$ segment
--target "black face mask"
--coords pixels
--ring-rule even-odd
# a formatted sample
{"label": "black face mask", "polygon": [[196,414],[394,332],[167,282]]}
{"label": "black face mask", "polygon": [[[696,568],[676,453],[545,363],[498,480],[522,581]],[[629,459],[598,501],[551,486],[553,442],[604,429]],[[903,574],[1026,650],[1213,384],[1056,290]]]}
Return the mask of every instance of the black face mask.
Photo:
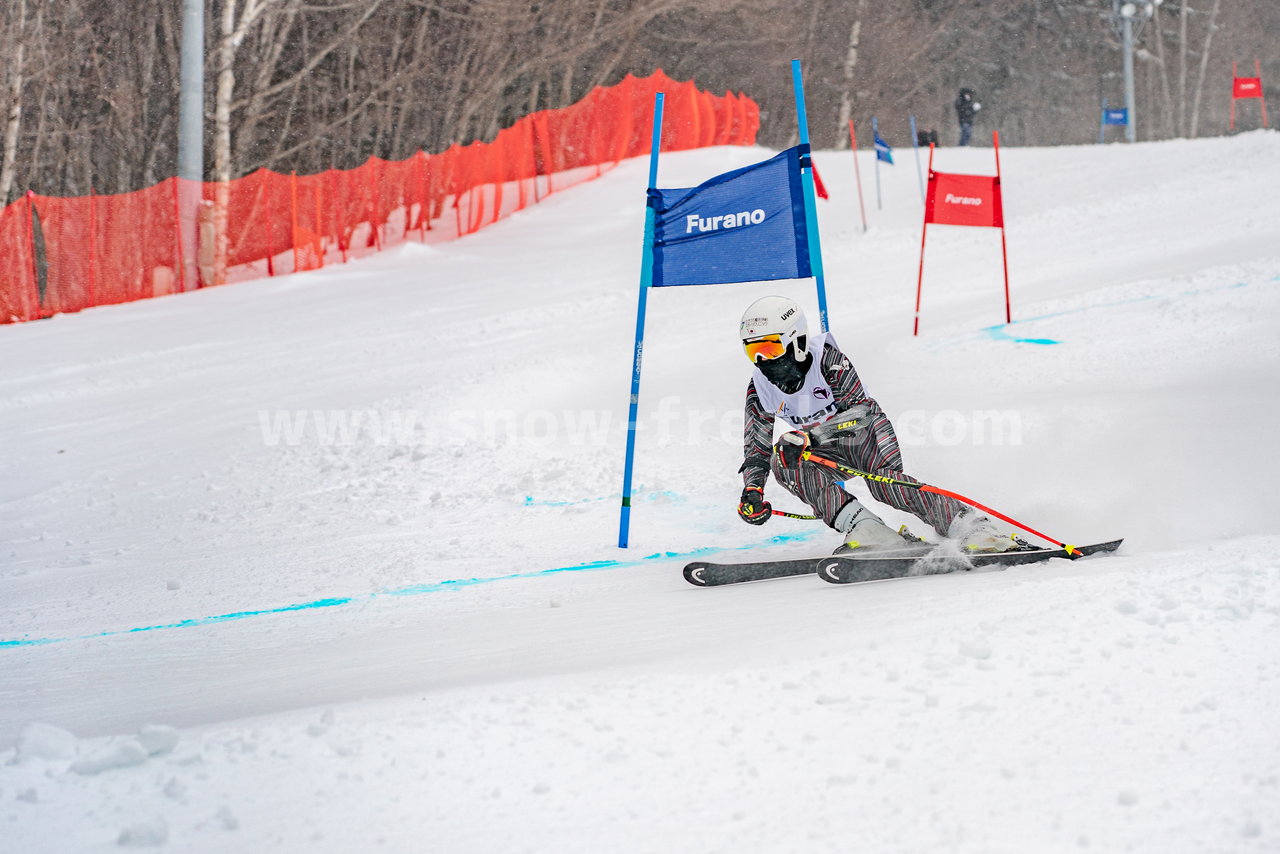
{"label": "black face mask", "polygon": [[812,356],[806,352],[802,360],[797,360],[793,343],[789,344],[786,353],[778,358],[757,363],[761,373],[774,385],[786,394],[792,394],[799,390],[812,363]]}

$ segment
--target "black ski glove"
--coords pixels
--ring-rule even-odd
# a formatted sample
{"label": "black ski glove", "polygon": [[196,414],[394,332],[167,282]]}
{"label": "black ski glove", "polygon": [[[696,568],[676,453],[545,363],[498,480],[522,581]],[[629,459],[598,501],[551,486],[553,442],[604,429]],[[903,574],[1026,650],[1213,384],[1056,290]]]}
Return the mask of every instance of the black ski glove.
{"label": "black ski glove", "polygon": [[775,451],[783,468],[793,469],[798,468],[810,445],[810,439],[809,434],[803,431],[793,431],[784,434],[780,437],[775,447]]}
{"label": "black ski glove", "polygon": [[772,516],[772,505],[763,499],[763,490],[759,487],[748,487],[743,490],[738,507],[738,514],[747,522],[754,525],[762,525]]}

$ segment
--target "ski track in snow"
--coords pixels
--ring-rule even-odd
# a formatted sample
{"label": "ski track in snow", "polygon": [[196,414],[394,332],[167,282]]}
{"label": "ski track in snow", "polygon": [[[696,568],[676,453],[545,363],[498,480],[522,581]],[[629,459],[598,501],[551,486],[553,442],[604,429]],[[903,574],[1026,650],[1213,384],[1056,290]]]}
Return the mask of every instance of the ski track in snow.
{"label": "ski track in snow", "polygon": [[[1280,499],[1276,498],[1280,296],[1280,133],[1254,132],[1223,139],[1002,151],[1015,324],[1004,327],[998,234],[983,229],[930,230],[919,339],[910,337],[920,226],[919,188],[909,160],[882,171],[885,207],[862,234],[848,151],[814,155],[835,198],[819,207],[833,331],[898,427],[910,472],[1077,542],[1127,537],[1117,556],[835,588],[808,577],[703,591],[683,582],[679,567],[694,555],[814,555],[833,545],[814,524],[779,518],[756,530],[735,519],[745,369],[734,333],[743,306],[766,292],[793,294],[817,317],[811,283],[659,289],[649,301],[631,550],[614,549],[646,166],[638,159],[458,243],[403,247],[342,267],[0,328],[0,766],[0,851],[52,852],[154,847],[185,851],[973,851],[1278,852],[1280,740]],[[660,184],[682,187],[770,155],[766,150],[721,148],[663,156]],[[935,167],[991,174],[990,150],[941,148]],[[804,511],[775,488],[779,508]]]}
{"label": "ski track in snow", "polygon": [[[711,554],[724,555],[725,549],[707,547],[686,552],[658,552],[632,560],[605,559],[577,564],[483,578],[457,578],[370,593],[358,598],[340,596],[264,609],[234,612],[153,625],[101,631],[75,639],[83,640],[152,631],[197,627],[234,620],[271,616],[307,610],[347,606],[384,596],[415,596],[448,591],[476,585],[535,578],[559,573],[627,569],[655,561],[688,561]],[[815,532],[810,531],[801,534],[779,535],[738,547],[739,551],[748,553],[782,543],[809,540]],[[0,648],[45,645],[64,642],[72,638],[35,637],[11,640],[0,640]],[[553,507],[569,502],[552,502]]]}

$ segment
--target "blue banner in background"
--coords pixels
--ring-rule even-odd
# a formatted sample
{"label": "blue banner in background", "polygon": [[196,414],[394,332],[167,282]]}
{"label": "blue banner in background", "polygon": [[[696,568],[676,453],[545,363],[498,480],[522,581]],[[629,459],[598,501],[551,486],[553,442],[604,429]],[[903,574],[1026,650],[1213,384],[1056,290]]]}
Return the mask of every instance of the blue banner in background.
{"label": "blue banner in background", "polygon": [[1119,109],[1104,109],[1103,114],[1103,121],[1105,125],[1128,125],[1128,110],[1124,108]]}
{"label": "blue banner in background", "polygon": [[694,188],[648,190],[649,204],[655,211],[652,287],[697,285],[812,277],[801,175],[801,158],[809,158],[807,144],[784,151],[771,159],[719,175]]}

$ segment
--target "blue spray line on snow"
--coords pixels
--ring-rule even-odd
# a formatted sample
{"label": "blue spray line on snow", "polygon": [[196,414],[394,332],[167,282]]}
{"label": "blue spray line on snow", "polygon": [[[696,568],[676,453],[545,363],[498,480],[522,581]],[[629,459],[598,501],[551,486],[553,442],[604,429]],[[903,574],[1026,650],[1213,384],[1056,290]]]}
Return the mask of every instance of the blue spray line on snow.
{"label": "blue spray line on snow", "polygon": [[1054,339],[1044,338],[1026,338],[1018,337],[1009,333],[1008,327],[1014,323],[1032,322],[1044,318],[1031,318],[1024,320],[1014,321],[1010,324],[1002,324],[984,328],[984,330],[993,341],[1009,341],[1017,343],[1025,343],[1039,345],[1055,345],[1062,342]]}
{"label": "blue spray line on snow", "polygon": [[[1113,302],[1103,302],[1095,306],[1081,306],[1077,309],[1066,309],[1019,320],[1015,320],[1008,324],[1001,323],[994,326],[983,326],[982,332],[994,341],[1009,341],[1021,344],[1058,344],[1063,343],[1052,338],[1021,338],[1009,332],[1010,326],[1022,323],[1036,323],[1040,320],[1048,320],[1100,309],[1116,309],[1116,307],[1133,305],[1139,302],[1148,302],[1154,300],[1166,300],[1171,297],[1197,297],[1203,294],[1249,287],[1254,282],[1236,282],[1232,284],[1223,284],[1214,288],[1195,288],[1177,293],[1149,293],[1139,297],[1131,297],[1127,300],[1117,300]],[[1280,275],[1267,280],[1267,282],[1280,282]]]}
{"label": "blue spray line on snow", "polygon": [[[1069,309],[1014,321],[1009,324],[1000,324],[982,328],[982,332],[995,341],[1047,345],[1060,344],[1058,340],[1047,338],[1023,338],[1013,334],[1008,330],[1012,325],[1032,323],[1102,309],[1107,309],[1173,297],[1189,297],[1246,287],[1254,283],[1246,282],[1239,282],[1228,285],[1188,290],[1173,294],[1150,294],[1112,302]],[[1280,275],[1267,281],[1280,283]]]}
{"label": "blue spray line on snow", "polygon": [[64,637],[28,638],[0,640],[0,650],[49,645],[74,640],[91,640],[168,629],[191,628],[258,617],[351,605],[389,596],[400,597],[421,595],[505,581],[538,578],[562,573],[611,570],[634,567],[660,560],[692,559],[718,553],[751,550],[810,539],[817,530],[774,536],[762,542],[728,548],[706,547],[680,552],[657,552],[638,558],[619,560],[608,559],[500,576],[445,580],[435,583],[415,585],[351,597],[332,597],[278,607],[243,611],[124,629],[106,630],[90,634]]}

